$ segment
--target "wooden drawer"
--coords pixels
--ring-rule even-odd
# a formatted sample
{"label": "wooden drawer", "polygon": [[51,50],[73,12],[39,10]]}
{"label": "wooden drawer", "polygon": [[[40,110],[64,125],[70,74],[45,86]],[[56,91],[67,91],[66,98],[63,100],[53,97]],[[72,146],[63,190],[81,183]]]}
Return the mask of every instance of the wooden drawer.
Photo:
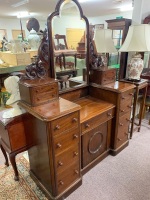
{"label": "wooden drawer", "polygon": [[80,135],[79,132],[80,134],[79,128],[75,128],[77,129],[71,129],[70,131],[66,132],[64,132],[60,135],[56,135],[54,138],[54,147],[55,155],[61,154],[61,153],[67,149],[72,145],[74,145],[78,143],[79,143],[79,139]]}
{"label": "wooden drawer", "polygon": [[74,128],[79,126],[79,113],[77,112],[73,112],[75,113],[72,113],[60,118],[53,121],[52,121],[51,125],[52,131],[53,134],[57,134],[61,133],[65,131],[69,131],[67,130],[70,129],[74,127]]}
{"label": "wooden drawer", "polygon": [[91,119],[82,123],[81,126],[81,133],[83,134],[98,126],[103,123],[111,119],[114,115],[114,109],[112,109],[99,115],[95,117],[94,117]]}
{"label": "wooden drawer", "polygon": [[129,130],[127,129],[129,129],[130,119],[130,112],[128,112],[128,113],[121,117],[120,117],[118,125],[118,129],[117,140],[117,147],[118,147],[124,143],[124,142],[128,140],[128,134]]}
{"label": "wooden drawer", "polygon": [[54,84],[40,86],[35,88],[32,88],[33,97],[35,95],[36,96],[45,94],[44,95],[46,94],[44,93],[55,92],[57,91],[57,83],[52,83]]}
{"label": "wooden drawer", "polygon": [[133,90],[129,90],[129,91],[122,93],[120,99],[120,111],[119,115],[123,115],[131,110],[132,105],[133,93],[134,95]]}
{"label": "wooden drawer", "polygon": [[80,178],[80,168],[78,163],[76,163],[70,166],[57,177],[57,186],[58,194],[59,194],[69,187],[78,179]]}
{"label": "wooden drawer", "polygon": [[99,156],[104,152],[106,151],[107,147],[107,132],[108,134],[107,127],[107,122],[105,122],[105,123],[101,125],[90,131],[82,136],[82,168],[84,168],[86,166],[95,159]]}
{"label": "wooden drawer", "polygon": [[60,173],[66,169],[70,164],[75,163],[75,162],[79,164],[79,144],[77,143],[76,145],[68,149],[66,150],[68,151],[62,152],[64,153],[57,155],[59,156],[56,156],[55,162],[55,166],[58,174],[59,173]]}

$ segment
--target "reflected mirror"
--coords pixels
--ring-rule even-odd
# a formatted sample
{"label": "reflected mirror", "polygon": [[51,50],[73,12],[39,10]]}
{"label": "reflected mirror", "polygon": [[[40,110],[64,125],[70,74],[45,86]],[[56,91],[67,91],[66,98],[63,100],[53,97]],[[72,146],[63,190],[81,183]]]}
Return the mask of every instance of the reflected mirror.
{"label": "reflected mirror", "polygon": [[50,43],[49,44],[49,56],[51,76],[57,78],[59,82],[59,90],[62,91],[71,90],[72,88],[76,88],[85,86],[88,82],[87,72],[88,60],[87,53],[88,55],[88,43],[87,38],[89,26],[87,18],[83,15],[82,10],[78,2],[75,0],[70,1],[66,0],[60,0],[56,6],[55,12],[51,14],[48,18],[48,35]]}

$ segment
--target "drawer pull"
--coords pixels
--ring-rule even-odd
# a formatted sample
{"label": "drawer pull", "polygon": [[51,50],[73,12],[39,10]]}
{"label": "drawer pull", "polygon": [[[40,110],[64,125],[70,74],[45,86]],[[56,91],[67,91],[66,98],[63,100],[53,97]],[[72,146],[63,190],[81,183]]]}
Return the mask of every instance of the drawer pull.
{"label": "drawer pull", "polygon": [[129,108],[132,108],[132,106],[128,105]]}
{"label": "drawer pull", "polygon": [[58,163],[59,166],[63,166],[63,164],[60,160]]}
{"label": "drawer pull", "polygon": [[79,171],[77,170],[74,171],[76,172],[74,173],[79,174]]}
{"label": "drawer pull", "polygon": [[122,95],[122,99],[125,99],[124,95],[123,97]]}
{"label": "drawer pull", "polygon": [[118,138],[117,137],[118,141],[122,141],[122,139]]}
{"label": "drawer pull", "polygon": [[73,136],[74,139],[77,139],[78,137],[77,133],[76,135],[75,133]]}
{"label": "drawer pull", "polygon": [[119,111],[124,112],[126,110],[121,110]]}
{"label": "drawer pull", "polygon": [[57,148],[61,148],[63,146],[59,143],[57,143]]}
{"label": "drawer pull", "polygon": [[107,113],[108,116],[112,116],[112,114],[111,113]]}
{"label": "drawer pull", "polygon": [[128,136],[128,133],[127,132],[123,133]]}
{"label": "drawer pull", "polygon": [[134,96],[134,94],[133,93],[129,93],[129,95]]}
{"label": "drawer pull", "polygon": [[121,126],[123,126],[123,124],[121,123],[118,124]]}
{"label": "drawer pull", "polygon": [[85,128],[89,128],[91,126],[89,124],[85,124]]}
{"label": "drawer pull", "polygon": [[58,124],[55,128],[55,130],[59,130],[60,128],[60,126]]}
{"label": "drawer pull", "polygon": [[64,185],[64,182],[63,181],[59,181],[60,186],[61,185]]}
{"label": "drawer pull", "polygon": [[78,152],[74,152],[74,156],[78,156]]}
{"label": "drawer pull", "polygon": [[72,118],[74,119],[71,121],[76,122],[78,121],[77,118]]}
{"label": "drawer pull", "polygon": [[131,122],[131,120],[127,118],[125,119],[129,122]]}
{"label": "drawer pull", "polygon": [[37,93],[40,91],[36,90],[36,94]]}
{"label": "drawer pull", "polygon": [[41,99],[37,98],[38,101]]}

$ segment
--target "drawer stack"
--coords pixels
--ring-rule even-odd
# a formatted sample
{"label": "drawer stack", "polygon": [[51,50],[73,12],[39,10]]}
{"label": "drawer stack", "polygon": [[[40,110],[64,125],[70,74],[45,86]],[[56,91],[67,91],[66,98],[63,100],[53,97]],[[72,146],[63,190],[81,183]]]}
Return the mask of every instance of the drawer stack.
{"label": "drawer stack", "polygon": [[81,176],[80,173],[80,135],[79,122],[80,124],[79,117],[79,112],[75,112],[70,114],[69,114],[53,121],[51,123],[52,134],[53,140],[54,160],[56,180],[56,191],[57,195],[58,195],[64,191],[69,187],[79,180]]}
{"label": "drawer stack", "polygon": [[134,95],[133,90],[129,90],[125,92],[122,92],[120,95],[120,100],[118,116],[118,126],[117,137],[116,141],[115,148],[118,148],[125,143],[128,142],[129,138],[128,133],[129,135],[129,130],[130,118],[132,105],[133,93]]}

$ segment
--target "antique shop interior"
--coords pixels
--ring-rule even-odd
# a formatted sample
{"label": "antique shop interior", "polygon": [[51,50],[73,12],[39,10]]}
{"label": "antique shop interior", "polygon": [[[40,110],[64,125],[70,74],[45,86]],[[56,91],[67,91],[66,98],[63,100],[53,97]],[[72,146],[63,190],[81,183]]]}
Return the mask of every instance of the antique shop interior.
{"label": "antique shop interior", "polygon": [[150,133],[150,27],[150,5],[149,0],[49,0],[45,1],[33,0],[9,0],[1,3],[0,13],[0,180],[0,199],[14,199],[66,200],[146,200],[150,199],[150,149],[149,145]]}

